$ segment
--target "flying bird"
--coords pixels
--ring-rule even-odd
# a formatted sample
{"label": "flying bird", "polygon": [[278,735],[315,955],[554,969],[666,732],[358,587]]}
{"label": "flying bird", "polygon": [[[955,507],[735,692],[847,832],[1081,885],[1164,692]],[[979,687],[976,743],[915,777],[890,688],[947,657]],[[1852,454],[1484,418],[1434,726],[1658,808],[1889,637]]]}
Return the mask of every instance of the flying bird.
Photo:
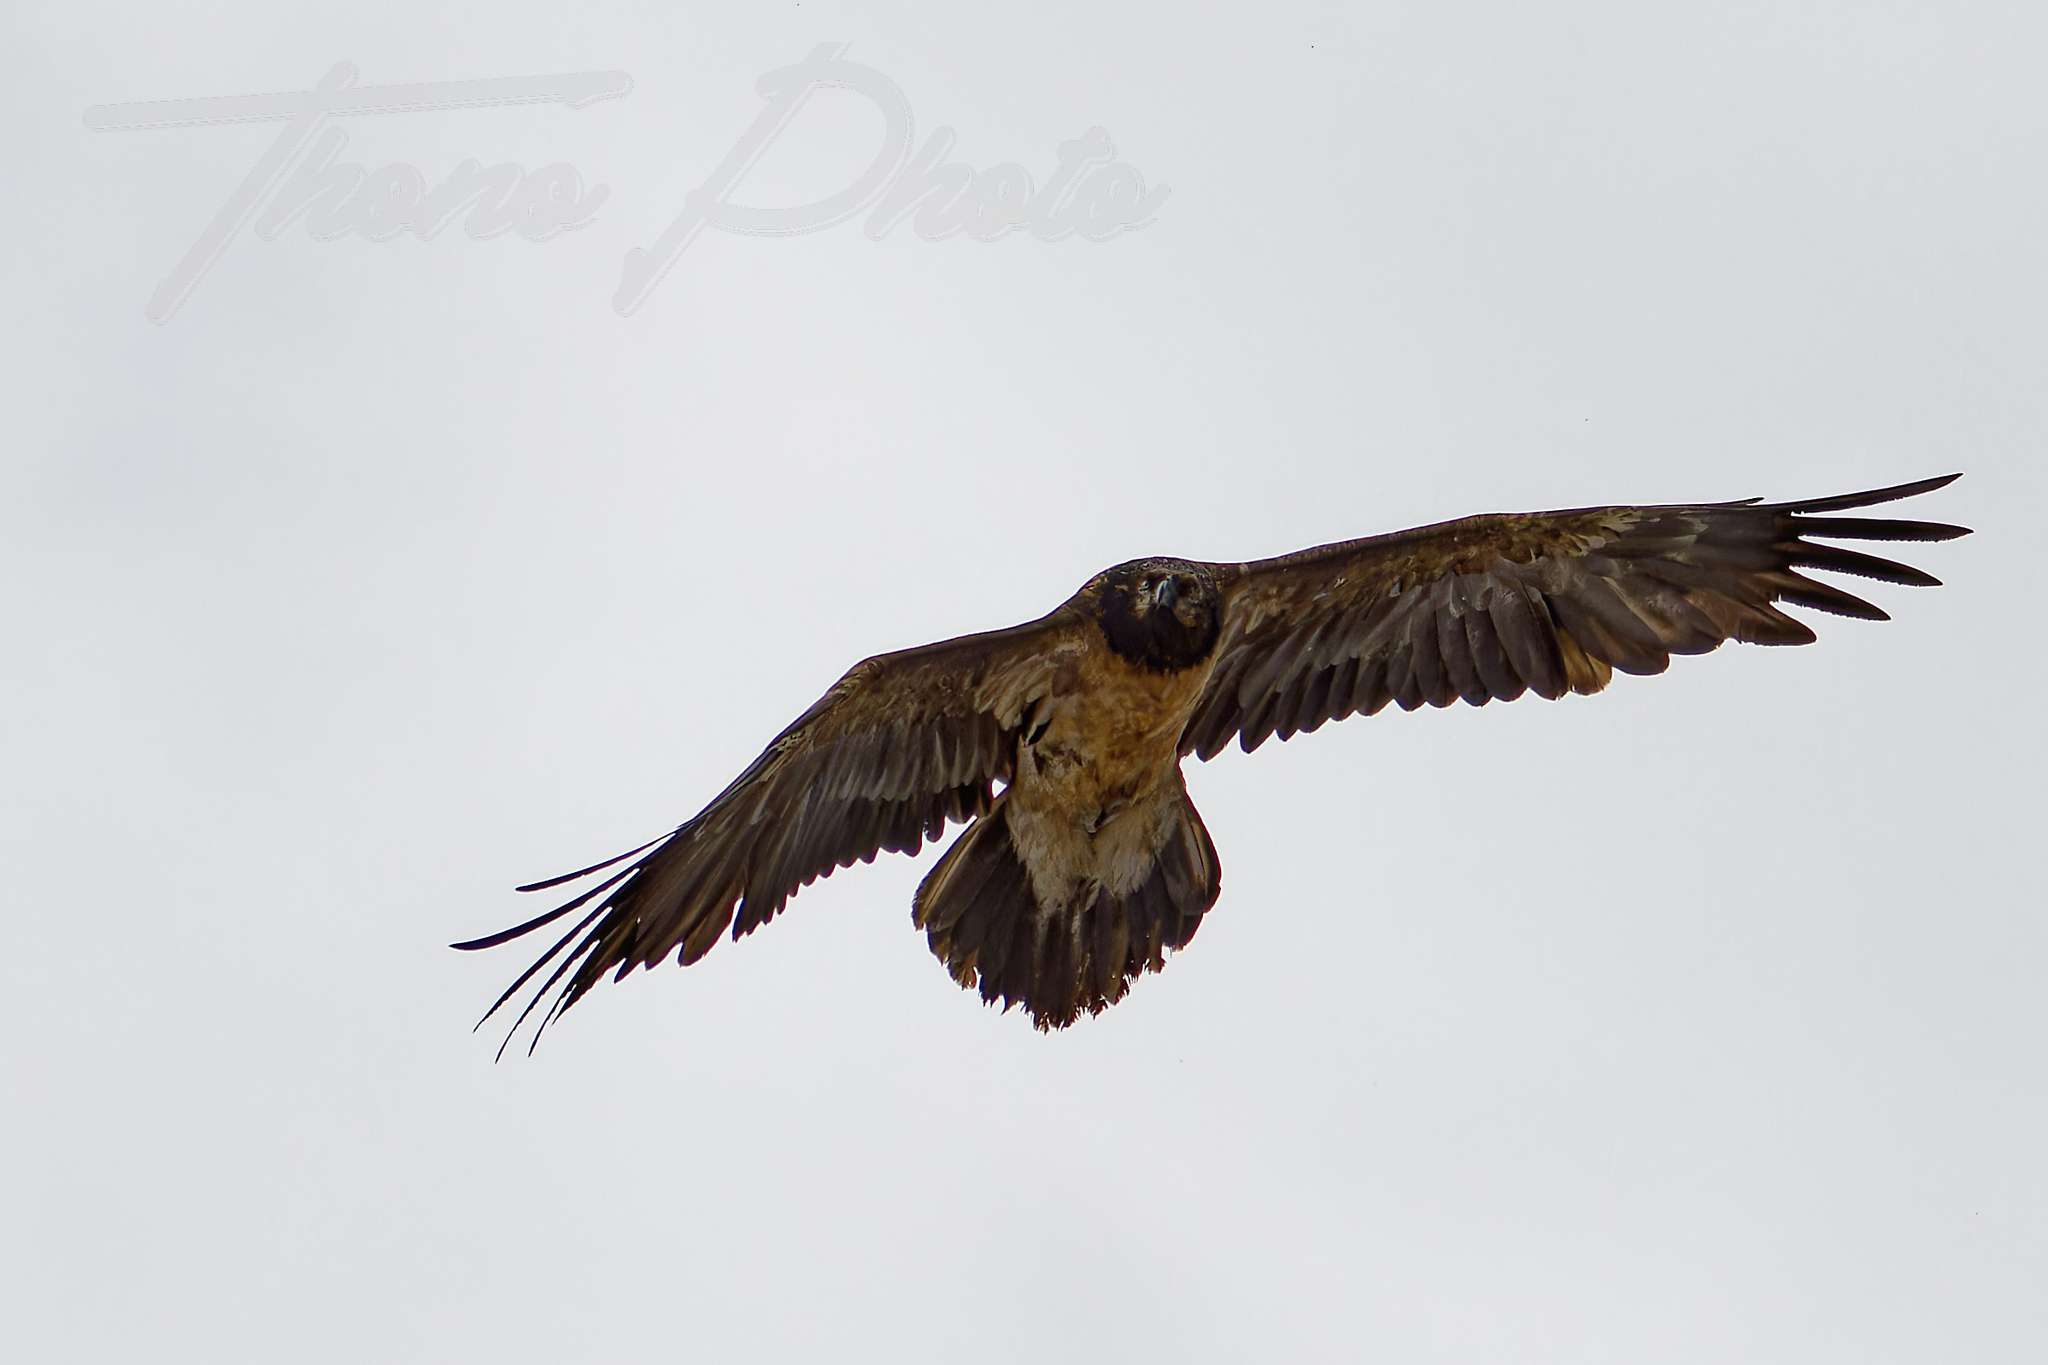
{"label": "flying bird", "polygon": [[605,874],[575,898],[517,926],[452,947],[487,949],[576,916],[571,925],[495,1002],[485,1020],[553,964],[506,1038],[552,993],[533,1038],[601,981],[674,957],[684,965],[769,923],[804,885],[884,851],[914,853],[956,821],[968,825],[915,891],[911,917],[955,982],[1051,1031],[1107,1008],[1192,939],[1221,890],[1219,857],[1183,782],[1182,760],[1211,758],[1234,740],[1245,752],[1355,714],[1601,692],[1614,673],[1659,674],[1675,655],[1703,654],[1730,640],[1779,646],[1812,643],[1815,632],[1779,604],[1880,621],[1886,611],[1804,570],[1927,587],[1939,581],[1916,568],[1826,541],[1949,541],[1968,529],[1934,522],[1831,515],[1935,491],[1957,474],[1872,491],[1804,501],[1618,506],[1469,518],[1237,564],[1146,557],[1103,570],[1047,615],[1024,624],[868,658],[855,665],[699,813],[659,839],[599,864],[518,889],[538,891]]}

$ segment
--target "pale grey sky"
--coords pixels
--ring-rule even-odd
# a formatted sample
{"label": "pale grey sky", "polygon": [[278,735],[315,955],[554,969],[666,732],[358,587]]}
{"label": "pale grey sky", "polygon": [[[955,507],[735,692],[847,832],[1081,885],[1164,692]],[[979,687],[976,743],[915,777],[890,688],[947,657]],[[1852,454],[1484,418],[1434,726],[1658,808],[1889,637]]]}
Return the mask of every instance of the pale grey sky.
{"label": "pale grey sky", "polygon": [[[2048,102],[2038,75],[2048,16],[2023,4],[1030,6],[997,14],[895,4],[631,9],[365,3],[296,12],[241,1],[163,9],[30,0],[5,55],[10,403],[0,575],[16,648],[0,679],[9,942],[0,969],[4,1300],[10,1356],[39,1361],[1178,1360],[2020,1362],[2048,1357],[2048,929],[2038,905],[2041,630],[2035,565],[2048,417]],[[496,1066],[469,1024],[526,957],[444,949],[536,909],[510,887],[623,849],[687,817],[858,656],[1037,615],[1102,565],[1149,552],[1235,559],[1482,510],[1831,493],[1959,469],[1966,480],[1914,511],[1980,532],[1910,554],[1949,587],[1874,590],[1893,624],[1820,619],[1812,649],[1727,649],[1591,699],[1360,719],[1189,771],[1224,866],[1224,895],[1191,948],[1105,1016],[1049,1039],[954,988],[909,923],[909,893],[936,853],[833,876],[747,942],[592,995],[526,1060]],[[868,239],[858,219],[796,238],[703,234],[629,318],[612,308],[627,251],[654,243],[762,109],[755,82],[830,40],[889,78],[959,162],[1051,172],[1059,144],[1097,126],[1164,200],[1150,224],[1105,241]],[[239,235],[165,325],[143,310],[279,125],[89,132],[89,105],[302,89],[346,59],[368,84],[625,70],[631,92],[578,110],[538,105],[349,118],[342,158],[444,176],[464,160],[568,165],[609,192],[585,225],[546,241]],[[746,183],[762,207],[828,195],[871,156],[882,120],[843,90],[806,106]]]}

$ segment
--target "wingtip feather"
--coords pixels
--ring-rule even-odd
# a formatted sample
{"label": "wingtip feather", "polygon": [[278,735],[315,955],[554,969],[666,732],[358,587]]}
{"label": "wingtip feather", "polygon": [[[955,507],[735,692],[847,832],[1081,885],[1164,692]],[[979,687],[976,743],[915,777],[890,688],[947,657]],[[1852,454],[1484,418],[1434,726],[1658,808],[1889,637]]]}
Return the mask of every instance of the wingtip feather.
{"label": "wingtip feather", "polygon": [[1933,492],[1954,482],[1963,475],[1959,472],[1947,474],[1882,488],[1821,498],[1774,504],[1776,510],[1799,513],[1831,511],[1878,505]]}

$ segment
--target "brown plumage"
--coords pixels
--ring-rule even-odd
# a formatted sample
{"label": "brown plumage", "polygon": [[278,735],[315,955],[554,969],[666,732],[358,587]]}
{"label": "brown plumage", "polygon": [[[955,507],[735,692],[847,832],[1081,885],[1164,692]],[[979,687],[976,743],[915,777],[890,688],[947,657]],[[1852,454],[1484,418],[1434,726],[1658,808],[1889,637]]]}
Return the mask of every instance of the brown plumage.
{"label": "brown plumage", "polygon": [[1908,565],[1820,541],[1942,541],[1967,529],[1930,522],[1825,515],[1932,492],[1955,477],[1803,502],[1639,506],[1480,516],[1238,565],[1143,559],[1107,570],[1036,622],[867,659],[854,667],[699,814],[662,839],[528,891],[608,873],[579,896],[533,920],[456,948],[488,948],[583,912],[492,1007],[491,1014],[548,970],[513,1029],[555,991],[535,1035],[600,981],[663,961],[696,962],[725,934],[737,939],[771,920],[804,884],[882,851],[916,852],[953,822],[971,823],[915,893],[912,918],[953,978],[991,1003],[1022,1004],[1040,1029],[1061,1028],[1122,998],[1133,980],[1188,943],[1221,890],[1217,854],[1181,780],[1182,757],[1210,758],[1234,739],[1247,751],[1356,713],[1602,691],[1615,669],[1647,675],[1727,641],[1803,645],[1816,636],[1779,603],[1881,621],[1887,613],[1805,569],[1927,587],[1938,580]]}

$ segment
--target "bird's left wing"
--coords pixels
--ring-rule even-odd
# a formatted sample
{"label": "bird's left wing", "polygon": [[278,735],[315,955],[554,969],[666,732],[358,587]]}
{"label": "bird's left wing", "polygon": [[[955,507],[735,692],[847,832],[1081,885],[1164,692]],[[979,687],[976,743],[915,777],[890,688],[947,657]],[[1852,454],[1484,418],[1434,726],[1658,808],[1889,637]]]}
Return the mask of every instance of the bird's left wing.
{"label": "bird's left wing", "polygon": [[540,891],[615,868],[600,883],[553,910],[502,932],[452,946],[466,950],[493,947],[546,926],[596,903],[499,997],[486,1019],[552,962],[555,966],[513,1026],[514,1032],[550,990],[561,989],[534,1036],[610,971],[616,980],[673,952],[684,965],[700,959],[728,929],[735,940],[770,920],[802,885],[884,850],[914,853],[953,821],[970,819],[990,808],[993,783],[1011,779],[1018,732],[1029,725],[1082,636],[1074,611],[1066,606],[1033,623],[870,658],[856,665],[699,814],[659,840],[591,867],[519,889]]}
{"label": "bird's left wing", "polygon": [[1208,760],[1235,737],[1245,751],[1349,715],[1374,713],[1391,701],[1405,709],[1514,699],[1530,691],[1547,698],[1602,690],[1616,668],[1639,675],[1663,672],[1673,654],[1703,653],[1731,640],[1796,645],[1816,638],[1808,626],[1778,609],[1780,602],[1856,617],[1886,619],[1881,608],[1800,571],[1818,569],[1911,585],[1935,585],[1932,575],[1890,560],[1820,542],[1829,540],[1942,541],[1968,532],[1940,523],[1824,515],[1928,493],[1954,480],[1952,475],[1870,492],[1798,502],[1605,507],[1544,513],[1480,516],[1246,564],[1216,566],[1224,584],[1224,621],[1215,667],[1180,740],[1180,750]]}

